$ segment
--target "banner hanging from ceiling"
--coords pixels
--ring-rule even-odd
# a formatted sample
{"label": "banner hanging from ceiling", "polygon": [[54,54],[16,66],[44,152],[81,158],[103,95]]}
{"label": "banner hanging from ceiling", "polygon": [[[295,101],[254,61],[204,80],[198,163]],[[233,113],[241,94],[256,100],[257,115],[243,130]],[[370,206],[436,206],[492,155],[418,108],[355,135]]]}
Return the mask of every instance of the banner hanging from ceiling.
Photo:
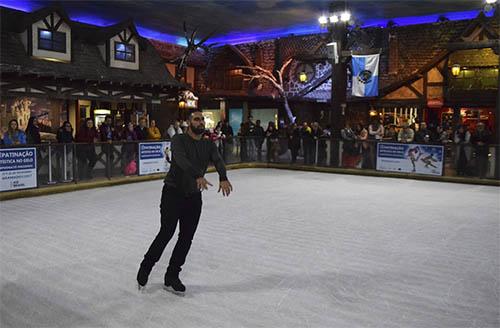
{"label": "banner hanging from ceiling", "polygon": [[352,95],[358,97],[374,97],[378,96],[379,61],[380,55],[376,54],[374,55],[352,55],[352,62],[353,75],[352,80]]}

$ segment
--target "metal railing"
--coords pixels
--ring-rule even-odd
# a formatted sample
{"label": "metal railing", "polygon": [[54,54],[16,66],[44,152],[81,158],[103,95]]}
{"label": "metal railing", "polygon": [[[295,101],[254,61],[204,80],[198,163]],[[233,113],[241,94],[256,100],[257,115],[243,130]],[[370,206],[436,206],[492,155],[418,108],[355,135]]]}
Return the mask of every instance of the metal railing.
{"label": "metal railing", "polygon": [[[364,170],[375,170],[377,163],[377,141],[370,140],[360,141],[346,141],[333,138],[308,138],[292,139],[283,136],[278,138],[248,137],[233,137],[215,141],[221,156],[227,164],[254,162],[295,164]],[[64,183],[76,183],[89,180],[127,176],[139,174],[138,166],[139,142],[116,141],[111,143],[94,143],[90,144],[74,143],[63,144],[55,143],[46,143],[38,145],[8,146],[1,146],[0,149],[33,147],[37,148],[37,168],[38,187]],[[464,176],[500,180],[499,163],[500,145],[489,145],[486,151],[470,144],[457,145],[453,143],[441,144],[444,148],[443,160],[444,158],[443,176]],[[131,166],[132,161],[136,161],[136,167]]]}

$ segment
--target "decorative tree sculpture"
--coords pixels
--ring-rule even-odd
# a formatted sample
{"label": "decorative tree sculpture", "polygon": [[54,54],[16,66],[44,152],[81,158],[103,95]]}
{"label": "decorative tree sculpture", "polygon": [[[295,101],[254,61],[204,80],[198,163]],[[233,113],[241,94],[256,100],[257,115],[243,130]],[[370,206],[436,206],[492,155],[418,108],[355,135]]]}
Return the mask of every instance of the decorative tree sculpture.
{"label": "decorative tree sculpture", "polygon": [[290,57],[282,66],[280,70],[276,70],[276,77],[272,71],[263,68],[257,65],[253,66],[240,66],[236,67],[243,70],[247,70],[251,72],[250,74],[242,73],[240,74],[251,84],[255,80],[264,80],[269,81],[278,92],[284,102],[284,105],[289,121],[294,124],[296,118],[293,114],[288,101],[287,96],[284,89],[283,76],[284,72],[294,59]]}
{"label": "decorative tree sculpture", "polygon": [[183,24],[184,33],[187,44],[185,48],[183,53],[175,60],[176,64],[176,79],[179,80],[181,79],[184,71],[187,64],[187,61],[191,54],[200,48],[202,48],[207,52],[216,44],[207,45],[203,44],[213,35],[213,32],[209,34],[198,42],[195,40],[197,32],[197,28],[196,27],[188,38],[186,23],[185,21]]}

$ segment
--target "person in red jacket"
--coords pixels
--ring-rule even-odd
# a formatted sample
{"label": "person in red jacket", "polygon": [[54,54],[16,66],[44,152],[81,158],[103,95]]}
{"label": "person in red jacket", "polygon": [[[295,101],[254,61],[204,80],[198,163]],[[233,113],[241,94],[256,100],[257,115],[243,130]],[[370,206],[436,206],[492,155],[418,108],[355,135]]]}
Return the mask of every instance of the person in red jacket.
{"label": "person in red jacket", "polygon": [[76,149],[78,160],[78,172],[80,179],[92,179],[92,171],[97,161],[97,157],[94,143],[99,140],[99,135],[97,130],[94,126],[94,121],[90,118],[85,119],[85,123],[78,132],[76,136],[76,141],[79,145],[76,145]]}

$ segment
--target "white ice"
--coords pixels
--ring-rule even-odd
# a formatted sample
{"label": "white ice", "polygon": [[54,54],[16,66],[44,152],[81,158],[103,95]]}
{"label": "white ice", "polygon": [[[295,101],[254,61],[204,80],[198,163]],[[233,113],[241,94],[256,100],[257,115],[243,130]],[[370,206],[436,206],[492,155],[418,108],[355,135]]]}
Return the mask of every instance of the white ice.
{"label": "white ice", "polygon": [[[176,236],[153,271],[145,293],[136,291],[135,275],[143,255],[159,228],[159,201],[162,182],[156,181],[1,202],[1,327],[334,327],[498,327],[500,323],[499,281],[500,271],[500,188],[397,179],[264,169],[246,169],[228,172],[236,191],[227,200],[213,188],[204,194],[204,209],[199,227],[181,277],[188,289],[184,298],[162,290],[163,276]],[[218,179],[215,174],[208,174],[208,179],[215,183]]]}

